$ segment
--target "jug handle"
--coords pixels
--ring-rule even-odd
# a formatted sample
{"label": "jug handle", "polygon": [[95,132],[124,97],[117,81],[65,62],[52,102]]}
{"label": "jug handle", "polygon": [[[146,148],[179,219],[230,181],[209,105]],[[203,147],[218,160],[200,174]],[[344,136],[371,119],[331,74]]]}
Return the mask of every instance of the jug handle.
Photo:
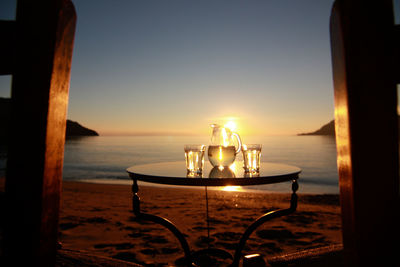
{"label": "jug handle", "polygon": [[232,133],[232,135],[234,135],[237,139],[238,143],[238,147],[235,153],[237,154],[241,151],[242,143],[240,137],[237,133]]}

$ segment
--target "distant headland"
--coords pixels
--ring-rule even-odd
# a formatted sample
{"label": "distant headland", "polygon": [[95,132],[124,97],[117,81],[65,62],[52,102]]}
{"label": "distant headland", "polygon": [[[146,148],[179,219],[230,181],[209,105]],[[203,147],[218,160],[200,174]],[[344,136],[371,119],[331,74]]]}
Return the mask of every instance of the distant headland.
{"label": "distant headland", "polygon": [[[335,121],[333,120],[328,123],[324,125],[319,129],[313,132],[307,133],[303,133],[297,134],[298,136],[317,135],[333,136],[334,138],[335,134]],[[398,123],[400,127],[400,116],[398,116]],[[399,140],[400,138],[400,129],[399,131]]]}
{"label": "distant headland", "polygon": [[69,120],[67,120],[66,131],[66,137],[81,136],[99,136],[99,134],[95,131],[85,127],[81,125],[77,122]]}
{"label": "distant headland", "polygon": [[298,136],[311,135],[320,135],[331,136],[335,136],[335,125],[334,120],[333,120],[328,123],[324,125],[319,129],[313,132],[307,133],[302,133],[298,134]]}
{"label": "distant headland", "polygon": [[[8,130],[7,128],[10,115],[11,105],[11,99],[7,98],[4,98],[0,97],[0,142],[6,139],[8,134]],[[83,136],[98,136],[99,134],[95,131],[85,127],[81,125],[77,122],[69,120],[67,120],[66,131],[66,137]]]}

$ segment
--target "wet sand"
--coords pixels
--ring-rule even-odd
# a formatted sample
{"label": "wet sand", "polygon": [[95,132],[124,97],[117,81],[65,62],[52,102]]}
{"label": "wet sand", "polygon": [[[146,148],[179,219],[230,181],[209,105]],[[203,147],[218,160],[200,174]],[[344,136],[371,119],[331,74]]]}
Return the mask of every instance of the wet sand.
{"label": "wet sand", "polygon": [[[62,204],[60,218],[60,240],[65,249],[85,251],[94,254],[143,264],[166,265],[178,265],[182,264],[183,251],[177,239],[165,228],[154,223],[138,222],[132,212],[132,196],[131,187],[126,185],[108,185],[73,182],[63,182]],[[225,250],[233,254],[241,235],[252,222],[264,213],[279,208],[289,208],[290,194],[263,193],[232,192],[208,190],[210,239],[207,230],[205,191],[202,189],[141,187],[139,193],[141,200],[141,211],[165,217],[174,223],[185,236],[191,249],[197,251],[210,246]],[[272,220],[257,229],[250,237],[243,252],[246,254],[259,253],[267,257],[300,250],[341,243],[341,222],[338,195],[309,195],[300,193],[297,211],[290,215]],[[231,260],[221,261],[217,265],[227,265]]]}

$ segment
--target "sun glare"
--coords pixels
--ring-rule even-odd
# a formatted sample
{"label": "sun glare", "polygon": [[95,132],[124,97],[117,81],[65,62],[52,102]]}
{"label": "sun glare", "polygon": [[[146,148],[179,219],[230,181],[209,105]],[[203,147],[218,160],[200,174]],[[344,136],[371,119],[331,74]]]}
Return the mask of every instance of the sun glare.
{"label": "sun glare", "polygon": [[224,126],[224,127],[228,128],[232,131],[236,131],[237,129],[237,125],[235,121],[231,120],[227,122]]}

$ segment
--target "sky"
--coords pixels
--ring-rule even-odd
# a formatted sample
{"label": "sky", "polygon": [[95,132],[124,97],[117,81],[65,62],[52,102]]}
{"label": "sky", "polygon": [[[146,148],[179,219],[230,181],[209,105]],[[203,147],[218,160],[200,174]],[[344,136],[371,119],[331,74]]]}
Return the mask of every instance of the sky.
{"label": "sky", "polygon": [[[78,18],[76,30],[69,96],[68,118],[97,131],[102,135],[179,134],[207,134],[211,132],[210,124],[234,121],[240,134],[257,135],[292,135],[301,132],[313,131],[332,120],[334,115],[333,89],[329,32],[329,18],[333,0],[151,0],[110,1],[100,0],[74,0]],[[0,19],[14,19],[15,1],[2,0],[0,4]],[[10,96],[10,77],[2,76],[0,80],[0,96]]]}

